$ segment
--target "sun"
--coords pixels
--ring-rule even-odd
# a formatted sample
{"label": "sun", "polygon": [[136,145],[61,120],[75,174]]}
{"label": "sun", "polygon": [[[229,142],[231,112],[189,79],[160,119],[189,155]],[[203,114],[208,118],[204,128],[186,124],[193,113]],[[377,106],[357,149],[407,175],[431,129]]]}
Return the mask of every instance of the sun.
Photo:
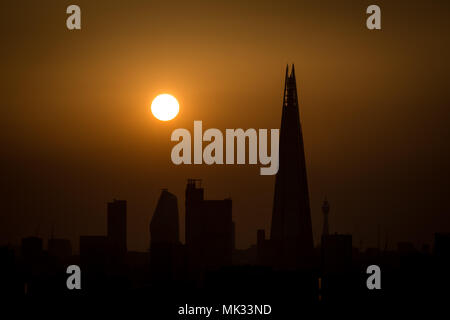
{"label": "sun", "polygon": [[167,121],[171,120],[175,118],[179,112],[179,104],[176,98],[169,94],[159,94],[153,101],[151,105],[151,110],[153,115],[159,120],[163,121]]}

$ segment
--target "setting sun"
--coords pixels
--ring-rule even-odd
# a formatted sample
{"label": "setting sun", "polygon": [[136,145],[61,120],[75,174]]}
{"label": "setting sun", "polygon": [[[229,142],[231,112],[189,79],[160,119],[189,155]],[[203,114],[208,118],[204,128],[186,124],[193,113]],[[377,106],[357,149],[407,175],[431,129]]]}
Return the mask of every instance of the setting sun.
{"label": "setting sun", "polygon": [[167,121],[171,120],[176,117],[179,111],[179,104],[176,98],[169,94],[159,94],[153,101],[151,105],[151,110],[154,116],[159,120],[163,121]]}

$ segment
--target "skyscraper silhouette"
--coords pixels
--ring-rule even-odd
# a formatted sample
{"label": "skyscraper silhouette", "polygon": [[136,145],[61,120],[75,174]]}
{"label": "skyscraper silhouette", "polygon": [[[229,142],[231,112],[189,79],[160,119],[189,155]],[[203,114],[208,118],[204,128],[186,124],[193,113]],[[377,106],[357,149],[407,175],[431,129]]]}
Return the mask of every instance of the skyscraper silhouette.
{"label": "skyscraper silhouette", "polygon": [[160,283],[164,283],[175,279],[180,274],[179,267],[183,265],[180,261],[183,257],[179,237],[179,221],[177,197],[166,189],[163,188],[150,224],[150,234],[151,238],[150,249],[150,254],[151,268],[153,281]]}
{"label": "skyscraper silhouette", "polygon": [[179,244],[179,223],[178,208],[177,197],[166,189],[163,189],[159,199],[153,216],[150,225],[151,245],[160,244]]}
{"label": "skyscraper silhouette", "polygon": [[301,267],[310,265],[313,251],[313,239],[306,168],[303,139],[299,113],[294,65],[290,74],[287,65],[286,72],[280,133],[279,156],[279,169],[276,176],[271,231],[271,239],[278,256],[276,260],[279,265],[286,267]]}
{"label": "skyscraper silhouette", "polygon": [[192,179],[188,179],[186,190],[185,210],[186,216],[185,231],[189,263],[189,267],[193,269],[200,269],[230,265],[232,261],[233,235],[232,206],[232,199],[216,200],[204,200],[204,190],[200,185],[201,180]]}

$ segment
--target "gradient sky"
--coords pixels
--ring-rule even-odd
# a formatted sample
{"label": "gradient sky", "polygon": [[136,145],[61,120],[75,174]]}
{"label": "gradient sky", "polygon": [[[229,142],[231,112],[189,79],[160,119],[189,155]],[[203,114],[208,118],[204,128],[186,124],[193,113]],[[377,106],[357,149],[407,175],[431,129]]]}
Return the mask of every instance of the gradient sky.
{"label": "gradient sky", "polygon": [[[203,120],[203,128],[278,128],[280,124],[284,71],[287,63],[295,63],[308,173],[314,236],[317,244],[322,226],[321,203],[326,194],[331,204],[330,231],[354,234],[353,245],[375,246],[377,242],[377,225],[381,225],[382,245],[387,238],[392,249],[398,241],[411,241],[418,246],[432,241],[434,231],[450,231],[449,70],[450,1],[185,1],[5,1],[0,2],[0,31],[3,47],[0,52],[2,97],[0,111],[1,187],[0,243],[18,244],[21,237],[28,235],[50,236],[70,238],[77,249],[79,235],[106,234],[106,202],[115,198],[128,200],[128,247],[132,250],[146,250],[149,246],[148,226],[161,189],[166,187],[179,198],[182,240],[184,236],[184,189],[187,178],[202,178],[208,200],[232,197],[238,247],[244,248],[256,242],[256,229],[270,230],[274,176],[259,176],[259,165],[229,166],[174,166],[170,159],[170,133],[177,128],[193,129],[193,120]],[[150,103],[158,93],[172,93],[180,103],[180,115],[168,123],[156,120],[150,113]],[[382,31],[368,31],[365,24],[367,6],[376,3],[382,8]],[[78,3],[82,12],[82,31],[66,30],[66,6]]]}

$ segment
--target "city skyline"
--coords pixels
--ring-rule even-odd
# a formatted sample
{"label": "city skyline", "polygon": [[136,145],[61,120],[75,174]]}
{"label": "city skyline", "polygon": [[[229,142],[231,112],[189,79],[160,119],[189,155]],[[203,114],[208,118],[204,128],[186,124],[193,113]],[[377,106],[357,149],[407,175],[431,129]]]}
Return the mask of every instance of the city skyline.
{"label": "city skyline", "polygon": [[[314,246],[305,151],[294,64],[289,71],[289,64],[285,74],[279,144],[279,166],[274,180],[271,228],[270,236],[266,237],[266,230],[260,228],[254,229],[255,243],[245,249],[236,248],[237,225],[235,219],[233,198],[229,196],[213,199],[205,197],[206,192],[201,179],[189,178],[186,183],[184,205],[178,204],[178,197],[167,188],[162,188],[151,219],[146,228],[150,238],[148,249],[142,252],[130,250],[128,244],[129,204],[127,199],[114,199],[106,203],[106,234],[92,233],[79,236],[79,254],[73,247],[69,239],[54,236],[53,227],[46,251],[43,238],[32,236],[23,237],[19,248],[0,246],[0,264],[2,271],[0,294],[10,297],[57,297],[62,299],[76,296],[88,299],[109,296],[145,298],[153,314],[159,313],[172,314],[174,308],[185,314],[189,306],[179,307],[179,302],[187,299],[203,303],[210,297],[223,300],[244,298],[250,301],[266,301],[276,317],[294,312],[298,305],[319,306],[324,309],[342,301],[382,304],[419,297],[417,293],[432,292],[427,298],[435,300],[449,281],[444,276],[450,264],[450,232],[433,234],[433,245],[423,245],[420,249],[408,241],[396,242],[396,250],[389,250],[387,235],[382,248],[380,225],[377,226],[377,247],[364,247],[354,242],[353,233],[333,232],[333,223],[329,222],[330,203],[327,196],[322,204],[323,224],[320,244]],[[180,206],[185,208],[185,242],[180,239]],[[226,305],[221,305],[222,313],[230,311]],[[208,317],[213,309],[209,307],[208,311]],[[163,298],[168,293],[171,299]]]}
{"label": "city skyline", "polygon": [[[82,11],[82,30],[68,30],[66,26],[66,3],[54,2],[44,5],[30,1],[1,2],[1,31],[4,43],[1,59],[3,96],[0,111],[2,153],[0,190],[3,206],[0,221],[0,244],[20,245],[21,238],[30,235],[65,237],[72,241],[76,252],[79,235],[107,233],[105,203],[114,199],[126,199],[128,204],[128,249],[143,252],[148,249],[150,238],[147,230],[162,187],[182,199],[185,179],[200,177],[207,186],[206,199],[233,198],[233,219],[236,224],[236,247],[244,249],[255,243],[255,230],[264,229],[268,236],[271,226],[274,176],[259,176],[257,166],[177,166],[172,163],[170,134],[176,128],[192,128],[193,121],[201,120],[206,128],[280,128],[279,110],[284,86],[284,69],[287,63],[295,65],[305,150],[314,244],[319,244],[323,218],[321,206],[326,194],[331,204],[330,231],[353,235],[354,244],[375,248],[380,237],[382,247],[387,234],[389,248],[402,241],[412,241],[417,248],[433,242],[433,233],[450,230],[448,195],[450,188],[449,115],[448,60],[450,45],[445,41],[450,25],[446,15],[450,10],[448,1],[399,1],[381,4],[383,29],[374,31],[366,28],[366,3],[324,1],[320,4],[298,1],[243,3],[228,1],[162,4],[149,1],[132,0],[125,5],[117,1],[82,1],[77,2]],[[171,93],[180,102],[180,112],[175,119],[163,123],[152,116],[150,109],[152,98],[163,92]],[[180,206],[180,240],[185,238],[184,206]]]}
{"label": "city skyline", "polygon": [[[290,72],[287,64],[285,73],[280,132],[280,164],[275,177],[270,234],[269,239],[265,237],[266,229],[257,229],[255,240],[248,248],[258,248],[259,254],[278,262],[280,267],[305,267],[304,261],[313,259],[313,251],[328,241],[334,242],[334,236],[342,237],[337,230],[331,233],[328,214],[330,206],[326,196],[321,208],[323,214],[322,233],[315,236],[321,240],[316,244],[313,240],[305,156],[294,64]],[[223,200],[211,200],[205,198],[205,191],[202,185],[202,179],[188,178],[185,193],[185,240],[180,237],[180,217],[177,196],[169,192],[167,188],[163,187],[149,225],[151,242],[147,249],[160,253],[167,251],[167,247],[186,245],[188,256],[195,257],[192,263],[188,258],[188,265],[198,266],[231,264],[231,257],[236,249],[236,225],[233,220],[232,205],[232,198],[228,197]],[[115,259],[122,259],[127,251],[127,200],[118,200],[114,198],[112,202],[107,201],[106,220],[106,235],[79,235],[80,247],[90,248],[92,246],[102,248],[108,252],[114,252]],[[61,249],[66,252],[76,246],[71,246],[70,240],[63,237],[54,237],[54,225],[47,242],[49,252]],[[382,234],[379,223],[377,229],[377,245],[371,247],[367,246],[367,250],[388,250],[388,233]],[[400,250],[405,245],[411,250],[419,251],[429,245],[425,243],[420,248],[407,240],[392,244]],[[21,239],[22,247],[27,240],[34,246],[44,248],[42,238],[30,235]],[[220,254],[202,256],[207,252],[213,252],[215,247],[223,248]],[[353,245],[350,234],[350,246],[364,251],[362,242]]]}

